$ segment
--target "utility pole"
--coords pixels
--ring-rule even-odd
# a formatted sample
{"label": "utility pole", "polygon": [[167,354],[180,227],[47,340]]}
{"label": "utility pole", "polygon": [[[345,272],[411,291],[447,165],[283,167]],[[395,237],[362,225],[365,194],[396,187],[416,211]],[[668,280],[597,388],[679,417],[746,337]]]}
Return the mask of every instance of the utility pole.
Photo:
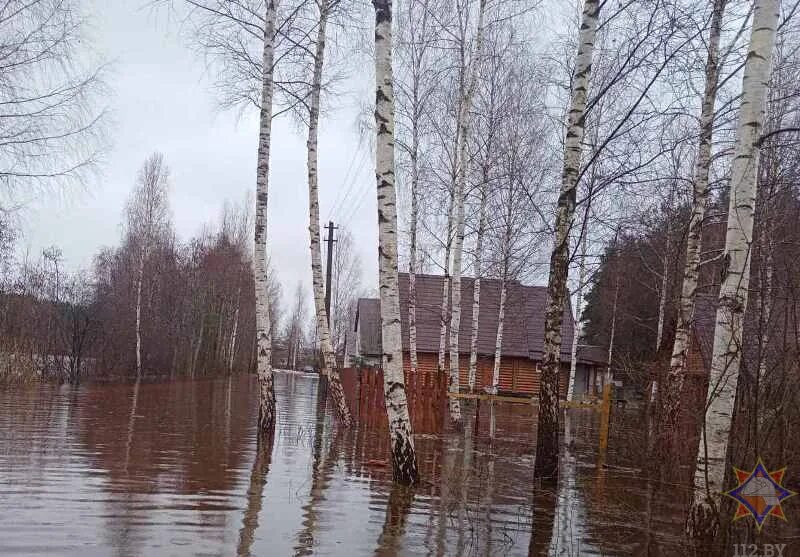
{"label": "utility pole", "polygon": [[326,314],[329,328],[331,317],[330,308],[331,302],[332,280],[333,245],[336,240],[334,238],[334,230],[338,229],[338,227],[334,225],[333,221],[329,221],[327,228],[328,237],[324,240],[327,242],[327,256],[326,279],[325,304]]}

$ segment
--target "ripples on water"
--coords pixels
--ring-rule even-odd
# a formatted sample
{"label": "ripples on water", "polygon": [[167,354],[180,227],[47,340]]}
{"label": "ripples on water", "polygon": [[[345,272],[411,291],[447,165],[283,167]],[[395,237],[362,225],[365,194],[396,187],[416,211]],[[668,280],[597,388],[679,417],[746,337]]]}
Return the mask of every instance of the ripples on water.
{"label": "ripples on water", "polygon": [[422,484],[412,491],[392,487],[384,413],[373,385],[349,393],[360,422],[350,431],[339,431],[328,407],[317,402],[317,377],[290,373],[275,374],[280,427],[271,451],[257,448],[255,429],[257,406],[255,380],[249,377],[133,384],[86,384],[78,387],[42,385],[0,392],[0,553],[26,555],[342,555],[518,555],[554,553],[560,555],[678,553],[684,498],[676,488],[665,498],[663,489],[642,479],[636,462],[642,448],[624,432],[613,439],[605,467],[596,467],[595,412],[571,409],[568,416],[559,493],[533,493],[531,482],[535,436],[534,406],[526,404],[487,404],[468,406],[464,432],[442,432],[443,411],[434,404],[413,412]]}

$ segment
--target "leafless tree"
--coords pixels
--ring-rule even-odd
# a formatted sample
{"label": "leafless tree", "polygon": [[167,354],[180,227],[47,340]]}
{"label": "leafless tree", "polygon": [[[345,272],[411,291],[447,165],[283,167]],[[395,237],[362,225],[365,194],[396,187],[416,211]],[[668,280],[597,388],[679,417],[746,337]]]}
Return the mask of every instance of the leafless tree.
{"label": "leafless tree", "polygon": [[106,112],[101,100],[106,91],[103,80],[104,67],[91,61],[90,54],[83,49],[87,21],[82,3],[77,0],[9,0],[0,7],[0,87],[0,117],[3,123],[0,133],[0,199],[11,200],[17,195],[27,199],[32,189],[49,188],[56,185],[84,183],[101,160],[106,145],[105,136]]}
{"label": "leafless tree", "polygon": [[135,303],[136,313],[135,329],[136,333],[136,366],[137,376],[142,374],[142,340],[141,336],[142,290],[146,263],[157,243],[170,233],[169,184],[168,185],[169,170],[160,153],[155,153],[146,160],[139,172],[136,186],[127,205],[127,222],[126,227],[129,241],[136,251],[136,299]]}

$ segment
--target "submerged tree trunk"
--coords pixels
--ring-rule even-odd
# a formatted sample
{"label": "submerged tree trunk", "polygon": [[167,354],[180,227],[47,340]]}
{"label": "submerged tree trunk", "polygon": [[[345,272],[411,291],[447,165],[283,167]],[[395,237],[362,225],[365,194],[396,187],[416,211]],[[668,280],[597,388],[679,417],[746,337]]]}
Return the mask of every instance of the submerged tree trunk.
{"label": "submerged tree trunk", "polygon": [[695,493],[686,526],[688,535],[699,545],[706,547],[718,532],[720,495],[724,486],[725,466],[742,353],[743,327],[748,297],[753,219],[757,188],[757,173],[760,151],[760,139],[764,118],[764,104],[768,85],[780,7],[780,0],[756,0],[750,42],[744,70],[741,103],[731,175],[729,211],[723,260],[724,264],[716,320],[707,406],[698,452],[694,482]]}
{"label": "submerged tree trunk", "polygon": [[[667,430],[674,428],[680,410],[681,396],[686,373],[686,364],[694,318],[695,298],[698,282],[703,223],[709,192],[709,171],[711,159],[715,103],[719,76],[718,59],[723,16],[727,0],[714,0],[705,72],[705,87],[700,116],[700,134],[697,157],[694,172],[692,210],[687,235],[685,260],[677,324],[670,363],[664,402],[664,425]],[[651,398],[654,403],[658,388],[655,378]]]}
{"label": "submerged tree trunk", "polygon": [[450,358],[449,393],[449,407],[451,419],[455,422],[461,422],[460,402],[456,396],[460,390],[459,363],[459,341],[461,310],[461,283],[463,246],[465,234],[465,194],[468,166],[468,141],[470,121],[470,113],[479,70],[479,64],[483,45],[485,0],[480,0],[475,45],[471,68],[465,68],[468,72],[468,81],[460,107],[458,122],[458,174],[454,198],[455,208],[455,241],[453,249],[453,264],[451,294],[451,315],[449,337]]}
{"label": "submerged tree trunk", "polygon": [[343,425],[347,427],[351,426],[351,415],[343,391],[331,340],[328,316],[326,311],[325,290],[322,271],[319,214],[318,179],[318,128],[322,73],[324,58],[328,12],[328,4],[326,0],[321,0],[319,7],[319,18],[310,101],[308,138],[307,142],[309,203],[309,226],[313,288],[316,316],[316,326],[323,358],[322,380],[328,379],[331,394],[335,403],[338,415]]}
{"label": "submerged tree trunk", "polygon": [[382,359],[384,379],[384,395],[389,427],[393,474],[394,480],[402,484],[414,484],[419,480],[404,378],[398,280],[396,198],[394,168],[394,100],[392,78],[392,0],[372,0],[375,11],[375,41],[376,97],[375,117],[377,130],[376,145],[376,172],[379,234],[379,282],[382,331]]}
{"label": "submerged tree trunk", "polygon": [[475,253],[474,270],[475,276],[473,288],[472,329],[470,344],[470,353],[468,383],[470,392],[474,392],[477,372],[477,348],[479,328],[480,300],[481,285],[483,236],[484,236],[486,225],[486,204],[487,200],[486,183],[486,177],[484,174],[484,183],[481,189],[481,199],[479,213],[479,224],[477,234]]}
{"label": "submerged tree trunk", "polygon": [[574,386],[577,368],[577,358],[578,340],[580,332],[580,321],[581,307],[583,295],[583,288],[586,278],[586,244],[588,231],[584,230],[581,242],[581,248],[579,278],[578,286],[576,294],[576,312],[574,321],[573,338],[571,349],[570,371],[567,395],[567,400],[571,402],[574,398]]}
{"label": "submerged tree trunk", "polygon": [[558,201],[554,245],[551,257],[546,310],[542,370],[540,384],[536,458],[534,472],[535,478],[554,482],[558,476],[558,378],[561,362],[561,328],[564,305],[567,297],[567,287],[569,256],[569,232],[573,225],[583,136],[585,131],[584,117],[586,106],[592,57],[601,4],[599,0],[585,0],[584,4],[574,71],[566,135],[561,189]]}
{"label": "submerged tree trunk", "polygon": [[267,273],[267,215],[273,92],[273,69],[276,9],[275,0],[267,0],[266,7],[263,55],[263,68],[257,165],[257,185],[255,215],[254,256],[256,315],[257,371],[259,386],[259,430],[262,435],[269,435],[274,432],[275,418],[275,401],[272,365],[272,334],[269,301],[269,289]]}

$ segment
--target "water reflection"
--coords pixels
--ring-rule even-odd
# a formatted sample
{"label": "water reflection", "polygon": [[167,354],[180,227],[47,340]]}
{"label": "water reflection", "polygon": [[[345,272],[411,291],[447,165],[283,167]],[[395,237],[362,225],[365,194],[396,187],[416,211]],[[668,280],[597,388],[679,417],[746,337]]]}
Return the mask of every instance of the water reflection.
{"label": "water reflection", "polygon": [[343,378],[357,424],[349,431],[340,430],[315,376],[277,373],[279,420],[273,444],[256,444],[257,387],[254,378],[114,384],[84,384],[76,388],[40,386],[0,392],[0,553],[75,555],[343,555],[667,555],[684,553],[680,529],[688,494],[681,481],[649,472],[642,459],[646,441],[640,433],[638,413],[614,412],[608,451],[598,463],[598,415],[590,410],[570,410],[565,416],[561,482],[555,491],[534,491],[532,483],[536,407],[526,404],[465,404],[465,428],[460,432],[447,430],[443,401],[411,396],[421,481],[414,489],[392,486],[381,378],[364,374]]}

